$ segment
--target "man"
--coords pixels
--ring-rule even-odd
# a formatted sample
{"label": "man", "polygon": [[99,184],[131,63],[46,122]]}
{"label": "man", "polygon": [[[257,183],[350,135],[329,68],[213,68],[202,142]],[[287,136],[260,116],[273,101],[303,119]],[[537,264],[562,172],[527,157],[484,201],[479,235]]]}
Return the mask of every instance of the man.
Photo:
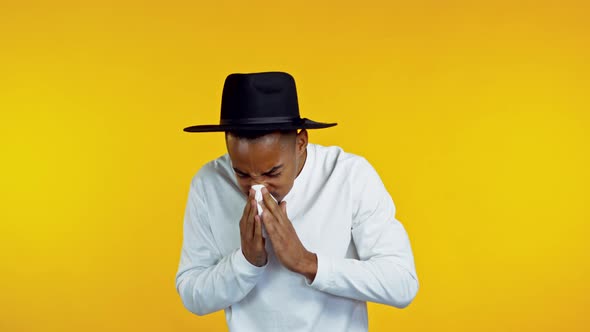
{"label": "man", "polygon": [[[344,152],[340,147],[326,147],[309,143],[307,129],[318,129],[337,125],[333,123],[322,123],[300,118],[294,79],[288,74],[280,71],[248,74],[231,74],[226,79],[222,96],[220,125],[191,126],[183,130],[190,132],[224,131],[228,153],[202,167],[192,179],[184,219],[184,237],[179,267],[176,277],[176,286],[185,307],[199,316],[224,309],[230,331],[367,331],[367,300],[403,308],[412,301],[419,289],[410,243],[402,224],[395,219],[395,205],[374,169],[364,158]],[[260,216],[252,185],[263,185]]]}

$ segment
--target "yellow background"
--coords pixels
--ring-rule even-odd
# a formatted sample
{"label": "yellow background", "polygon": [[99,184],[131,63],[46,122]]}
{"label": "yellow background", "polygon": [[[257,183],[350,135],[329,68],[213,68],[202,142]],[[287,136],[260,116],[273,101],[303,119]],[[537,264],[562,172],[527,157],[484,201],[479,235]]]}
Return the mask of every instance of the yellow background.
{"label": "yellow background", "polygon": [[230,72],[285,70],[296,77],[302,115],[318,121],[339,122],[336,128],[310,131],[311,142],[327,145],[335,144],[367,158],[378,170],[398,207],[398,215],[411,237],[421,287],[414,303],[404,310],[373,304],[369,306],[370,331],[587,331],[589,327],[589,200],[590,12],[587,1],[294,1],[159,1],[71,1],[0,1],[0,142],[1,146],[0,273],[0,331],[226,331],[222,312],[198,318],[183,307],[174,287],[181,245],[182,221],[190,180],[202,164],[225,153],[222,133],[192,134],[181,132],[184,126],[218,122],[222,82]]}

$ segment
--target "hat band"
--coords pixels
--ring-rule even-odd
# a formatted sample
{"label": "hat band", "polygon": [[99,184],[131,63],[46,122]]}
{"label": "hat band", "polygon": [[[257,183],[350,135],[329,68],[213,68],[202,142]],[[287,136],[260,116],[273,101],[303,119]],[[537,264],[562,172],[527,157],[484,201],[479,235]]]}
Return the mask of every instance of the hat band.
{"label": "hat band", "polygon": [[238,125],[260,124],[264,124],[287,123],[291,123],[297,120],[301,120],[300,118],[288,117],[260,117],[256,118],[251,118],[229,119],[220,119],[220,125],[233,125],[240,124]]}

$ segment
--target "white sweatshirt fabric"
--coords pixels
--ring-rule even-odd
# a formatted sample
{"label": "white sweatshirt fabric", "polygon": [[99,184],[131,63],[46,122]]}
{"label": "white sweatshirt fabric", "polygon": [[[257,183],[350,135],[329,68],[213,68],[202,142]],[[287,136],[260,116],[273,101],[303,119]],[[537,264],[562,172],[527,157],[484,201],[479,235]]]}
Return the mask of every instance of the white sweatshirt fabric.
{"label": "white sweatshirt fabric", "polygon": [[312,283],[301,275],[284,268],[276,258],[270,241],[266,242],[268,261],[264,267],[256,267],[246,260],[240,248],[239,222],[247,199],[239,188],[227,153],[204,165],[193,178],[190,186],[184,219],[183,240],[179,266],[176,276],[176,288],[185,307],[199,316],[224,309],[229,331],[368,331],[366,300],[402,308],[407,306],[418,292],[418,283],[411,246],[405,229],[395,217],[395,205],[374,168],[362,157],[344,152],[340,147],[326,147],[309,143],[307,149],[307,159],[291,190],[284,198],[287,203],[287,213],[303,245],[318,256],[318,271]]}

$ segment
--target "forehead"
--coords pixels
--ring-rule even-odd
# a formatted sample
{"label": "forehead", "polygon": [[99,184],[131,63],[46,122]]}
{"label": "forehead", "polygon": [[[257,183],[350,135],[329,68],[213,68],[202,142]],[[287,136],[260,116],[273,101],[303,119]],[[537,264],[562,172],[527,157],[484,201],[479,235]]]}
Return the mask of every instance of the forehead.
{"label": "forehead", "polygon": [[281,139],[280,134],[270,134],[254,140],[241,139],[228,135],[226,139],[227,147],[233,166],[241,171],[251,173],[259,173],[266,172],[277,165],[287,163],[291,161],[294,152],[295,142],[285,138]]}

